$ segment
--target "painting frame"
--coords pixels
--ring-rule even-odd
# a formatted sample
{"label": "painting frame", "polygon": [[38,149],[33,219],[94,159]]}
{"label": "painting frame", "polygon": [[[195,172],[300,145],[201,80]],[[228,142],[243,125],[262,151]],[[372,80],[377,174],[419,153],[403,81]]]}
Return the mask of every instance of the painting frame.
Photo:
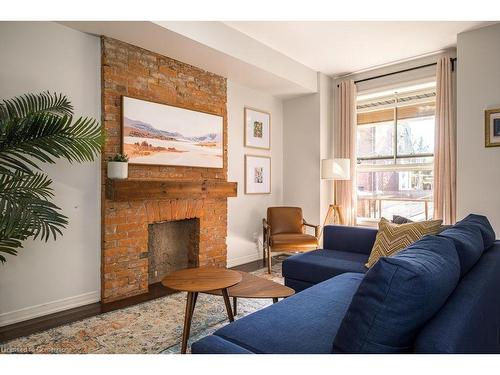
{"label": "painting frame", "polygon": [[[247,154],[245,154],[244,167],[245,195],[266,195],[271,194],[272,175],[271,158],[270,156]],[[262,179],[260,183],[262,183],[264,189],[259,189],[255,186],[251,186],[257,184],[257,182],[250,181],[250,177],[254,176],[254,179],[259,177],[252,174],[249,170],[250,167],[256,168],[254,163],[251,162],[256,160],[254,159],[261,159],[261,165],[257,164],[259,167],[263,165],[261,172],[261,177]],[[268,167],[268,172],[264,171],[264,167]],[[264,165],[264,163],[268,165]]]}
{"label": "painting frame", "polygon": [[211,111],[203,110],[189,106],[162,102],[129,95],[121,95],[120,122],[120,151],[122,154],[126,154],[125,145],[125,101],[128,99],[136,100],[151,104],[159,105],[187,111],[219,117],[221,119],[220,128],[220,166],[202,166],[186,164],[160,163],[156,163],[134,162],[133,158],[130,158],[129,163],[131,165],[152,166],[169,167],[177,167],[196,168],[222,170],[225,168],[226,160],[226,151],[225,136],[227,120],[225,115]]}
{"label": "painting frame", "polygon": [[[246,106],[244,108],[244,147],[267,150],[271,150],[271,113],[258,109]],[[258,129],[254,128],[260,123],[260,133],[264,139],[259,140],[257,136],[252,136],[252,128],[255,135],[255,132],[259,133]],[[255,118],[253,125],[251,118]],[[258,119],[263,121],[255,121]]]}
{"label": "painting frame", "polygon": [[491,109],[485,110],[485,147],[500,147],[500,108]]}

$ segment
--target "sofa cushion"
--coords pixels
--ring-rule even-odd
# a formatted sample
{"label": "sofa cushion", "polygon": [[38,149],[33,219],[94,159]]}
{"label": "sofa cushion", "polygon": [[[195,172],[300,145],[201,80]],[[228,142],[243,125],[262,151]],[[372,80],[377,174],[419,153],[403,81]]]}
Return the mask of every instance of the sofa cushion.
{"label": "sofa cushion", "polygon": [[363,277],[362,274],[347,273],[318,284],[297,294],[238,320],[216,331],[215,335],[255,353],[331,353],[331,340],[335,335],[344,315],[357,288]]}
{"label": "sofa cushion", "polygon": [[485,252],[474,266],[461,280],[442,308],[419,332],[415,341],[414,352],[419,353],[452,353],[456,354],[465,353],[485,354],[490,353],[500,353],[500,294],[497,289],[500,284],[500,241],[495,241],[491,248]]}
{"label": "sofa cushion", "polygon": [[392,256],[426,235],[430,235],[439,233],[442,220],[437,220],[417,222],[407,223],[398,225],[391,222],[384,218],[381,218],[379,225],[379,230],[366,266],[370,268],[377,262],[380,257]]}
{"label": "sofa cushion", "polygon": [[355,252],[364,254],[368,257],[373,247],[378,230],[377,228],[356,226],[334,225],[326,225],[323,229],[323,249],[336,250],[350,252]]}
{"label": "sofa cushion", "polygon": [[455,226],[470,225],[474,225],[478,227],[481,231],[482,236],[483,240],[484,249],[486,249],[493,245],[494,241],[495,241],[496,235],[489,221],[486,216],[474,214],[469,214],[468,216],[456,224]]}
{"label": "sofa cushion", "polygon": [[416,335],[422,327],[443,305],[458,283],[460,272],[460,265],[453,241],[447,238],[427,235],[393,257],[383,257],[368,271],[355,294],[334,340],[332,351],[336,353],[402,353],[411,351]]}
{"label": "sofa cushion", "polygon": [[313,283],[305,281],[289,278],[285,278],[284,281],[284,285],[291,288],[297,293],[302,291],[315,285],[317,283]]}
{"label": "sofa cushion", "polygon": [[317,250],[306,253],[295,255],[285,260],[282,265],[282,273],[284,277],[299,280],[306,281],[315,284],[326,280],[337,275],[348,272],[356,272],[363,273],[367,271],[364,265],[368,258],[368,255],[354,252],[330,250]]}
{"label": "sofa cushion", "polygon": [[442,232],[438,236],[444,237],[452,239],[454,242],[460,263],[461,269],[461,276],[465,275],[474,265],[478,261],[482,254],[484,249],[482,233],[478,226],[470,225],[466,225],[464,224],[460,226],[455,226]]}
{"label": "sofa cushion", "polygon": [[403,216],[397,215],[393,215],[392,222],[392,223],[397,224],[401,224],[410,223],[414,222],[414,221],[407,218]]}
{"label": "sofa cushion", "polygon": [[245,349],[238,345],[236,345],[218,336],[214,335],[209,335],[193,343],[191,347],[191,353],[194,354],[253,354],[252,352]]}

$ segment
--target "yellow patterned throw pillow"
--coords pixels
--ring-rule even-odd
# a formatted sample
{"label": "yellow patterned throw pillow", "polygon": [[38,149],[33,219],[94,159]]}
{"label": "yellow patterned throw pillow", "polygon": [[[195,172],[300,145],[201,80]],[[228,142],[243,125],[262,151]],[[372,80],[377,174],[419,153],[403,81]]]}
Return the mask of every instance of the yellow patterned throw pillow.
{"label": "yellow patterned throw pillow", "polygon": [[441,229],[442,220],[436,220],[398,224],[392,223],[383,217],[379,223],[379,230],[377,234],[375,242],[368,260],[366,267],[371,268],[377,262],[380,257],[388,257],[396,254],[421,238],[426,235],[434,235],[439,233]]}

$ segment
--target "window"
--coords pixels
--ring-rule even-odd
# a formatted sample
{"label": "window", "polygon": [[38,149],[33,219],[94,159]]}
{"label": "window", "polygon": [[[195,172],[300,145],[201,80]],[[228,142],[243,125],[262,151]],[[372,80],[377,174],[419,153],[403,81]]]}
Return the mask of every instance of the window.
{"label": "window", "polygon": [[368,224],[378,221],[381,216],[391,220],[393,215],[400,215],[415,220],[431,219],[433,208],[433,183],[435,104],[435,88],[433,84],[423,90],[411,91],[407,88],[387,96],[359,95],[357,109],[357,217],[360,224]]}

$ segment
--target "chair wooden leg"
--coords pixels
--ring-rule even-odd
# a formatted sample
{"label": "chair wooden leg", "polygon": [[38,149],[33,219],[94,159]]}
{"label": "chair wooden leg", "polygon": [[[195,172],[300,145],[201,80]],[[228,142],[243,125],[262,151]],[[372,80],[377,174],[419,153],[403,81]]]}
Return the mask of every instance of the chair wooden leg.
{"label": "chair wooden leg", "polygon": [[271,252],[269,246],[267,249],[267,259],[268,273],[270,274],[272,273],[271,256]]}

